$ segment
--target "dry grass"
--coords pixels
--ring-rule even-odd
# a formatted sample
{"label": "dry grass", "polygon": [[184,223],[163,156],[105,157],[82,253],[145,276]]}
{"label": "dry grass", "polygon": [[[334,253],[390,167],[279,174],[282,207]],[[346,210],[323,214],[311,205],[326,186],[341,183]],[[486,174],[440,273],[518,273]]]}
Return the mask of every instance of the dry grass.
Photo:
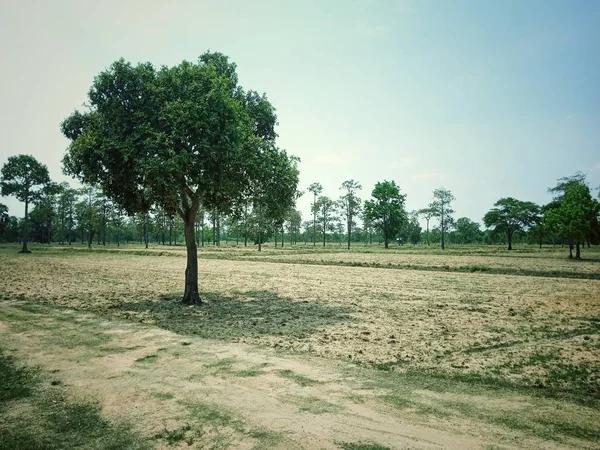
{"label": "dry grass", "polygon": [[[0,256],[3,272],[0,293],[4,298],[36,300],[112,314],[183,333],[312,353],[321,356],[349,360],[387,370],[432,372],[482,381],[499,381],[543,388],[545,392],[598,401],[600,393],[600,281],[482,274],[394,270],[355,267],[284,264],[224,259],[204,259],[200,261],[201,289],[208,304],[200,308],[187,308],[179,304],[185,260],[179,256],[141,257],[128,254],[44,252],[26,256],[3,252]],[[448,263],[468,256],[357,254],[344,256],[369,259],[417,258],[425,264],[427,258],[443,258]],[[523,264],[530,262],[545,265],[564,264],[560,259],[487,257],[499,264]],[[325,256],[334,259],[342,257],[332,253],[325,255],[296,254],[297,258]],[[271,260],[277,257],[272,249],[266,256]],[[232,255],[231,249],[224,249],[224,255]]]}

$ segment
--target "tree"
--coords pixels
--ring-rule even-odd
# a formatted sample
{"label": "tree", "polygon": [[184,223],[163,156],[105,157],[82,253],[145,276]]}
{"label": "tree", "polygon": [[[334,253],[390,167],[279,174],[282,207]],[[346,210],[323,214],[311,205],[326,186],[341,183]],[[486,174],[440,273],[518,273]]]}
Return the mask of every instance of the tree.
{"label": "tree", "polygon": [[313,202],[311,208],[313,215],[313,246],[316,246],[316,217],[318,209],[316,205],[317,201],[317,196],[324,190],[321,184],[317,182],[313,182],[308,188],[309,192],[313,193]]}
{"label": "tree", "polygon": [[382,232],[384,240],[384,245],[386,249],[389,247],[389,242],[397,234],[406,218],[404,206],[406,195],[400,194],[400,190],[394,181],[383,181],[376,184],[372,192],[372,199],[365,201],[364,208],[367,221]]}
{"label": "tree", "polygon": [[41,199],[50,185],[50,179],[47,167],[43,164],[39,163],[33,156],[27,155],[10,156],[2,168],[0,174],[0,195],[5,196],[14,196],[20,201],[25,203],[25,212],[23,228],[23,243],[22,250],[18,253],[31,253],[28,249],[27,245],[28,235],[28,215],[29,205],[34,203]]}
{"label": "tree", "polygon": [[430,245],[429,234],[429,223],[431,219],[431,218],[435,217],[436,212],[433,208],[429,207],[428,208],[424,208],[418,211],[418,214],[422,216],[426,221],[426,241],[428,246]]}
{"label": "tree", "polygon": [[447,231],[453,223],[452,215],[455,211],[450,207],[450,203],[455,200],[455,198],[451,191],[442,187],[434,190],[433,194],[434,200],[428,207],[434,211],[434,216],[437,217],[440,222],[441,240],[441,248],[445,250],[445,235]]}
{"label": "tree", "polygon": [[[581,172],[577,172],[573,175],[567,177],[559,178],[556,186],[548,189],[549,193],[553,194],[553,200],[547,205],[543,207],[544,214],[551,209],[559,208],[565,197],[567,188],[571,186],[583,186],[590,192],[589,186],[586,180],[586,175]],[[586,220],[590,222],[590,227],[585,237],[582,242],[587,241],[589,247],[591,242],[596,244],[600,243],[600,221],[595,206],[598,201],[594,201],[591,208],[588,211],[588,216]],[[574,244],[571,240],[568,244],[572,247]]]}
{"label": "tree", "polygon": [[576,259],[581,259],[580,248],[580,242],[584,242],[588,235],[592,226],[592,216],[596,217],[600,211],[600,205],[591,196],[589,188],[586,184],[571,183],[565,186],[563,194],[558,206],[546,210],[544,217],[544,224],[551,230],[568,239],[570,243],[569,248],[569,258],[573,259],[572,249],[574,240],[576,243]]}
{"label": "tree", "polygon": [[157,70],[149,63],[133,65],[121,59],[97,76],[89,92],[89,109],[83,113],[76,111],[62,123],[62,132],[71,142],[64,159],[65,171],[87,182],[97,183],[110,198],[129,213],[148,213],[150,205],[160,206],[170,213],[178,214],[183,221],[187,254],[183,302],[190,304],[201,303],[198,287],[198,263],[195,236],[195,218],[201,205],[207,210],[222,210],[240,197],[250,182],[260,174],[261,165],[246,163],[266,148],[279,153],[274,144],[277,136],[273,128],[277,122],[273,107],[265,97],[239,87],[235,65],[224,54],[207,52],[200,56],[198,63],[184,62],[172,67],[164,66]]}
{"label": "tree", "polygon": [[356,194],[356,192],[362,189],[362,185],[354,180],[348,180],[343,182],[341,188],[345,190],[345,194],[340,197],[339,204],[342,213],[346,220],[347,240],[347,248],[350,249],[352,228],[355,224],[354,219],[355,216],[360,213],[361,205],[361,200]]}
{"label": "tree", "polygon": [[4,233],[4,231],[6,227],[10,221],[10,217],[8,213],[8,207],[0,202],[0,237],[2,237]]}
{"label": "tree", "polygon": [[455,227],[455,232],[457,240],[462,244],[469,244],[474,242],[479,239],[481,231],[478,223],[473,221],[466,217],[463,217],[456,220]]}
{"label": "tree", "polygon": [[485,226],[489,228],[493,227],[496,231],[506,233],[508,244],[508,250],[512,250],[512,241],[515,232],[527,230],[537,222],[539,221],[539,208],[535,203],[521,201],[511,197],[506,198],[502,198],[495,203],[493,208],[485,214],[483,219]]}
{"label": "tree", "polygon": [[315,205],[315,210],[318,211],[317,220],[319,221],[323,236],[323,246],[327,245],[326,244],[326,235],[327,231],[333,231],[332,221],[335,219],[335,202],[326,196],[320,196]]}
{"label": "tree", "polygon": [[421,227],[418,220],[418,211],[412,211],[408,216],[406,222],[405,220],[402,227],[401,227],[399,236],[400,242],[398,243],[403,244],[409,242],[414,245],[418,244],[421,238]]}

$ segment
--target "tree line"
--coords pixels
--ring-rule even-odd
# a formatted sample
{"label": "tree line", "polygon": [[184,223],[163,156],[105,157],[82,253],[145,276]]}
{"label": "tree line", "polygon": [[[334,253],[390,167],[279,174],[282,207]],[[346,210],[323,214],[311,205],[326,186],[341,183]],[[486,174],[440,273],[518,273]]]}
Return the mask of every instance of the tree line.
{"label": "tree line", "polygon": [[[226,229],[255,241],[259,250],[266,239],[280,237],[283,245],[286,227],[296,243],[302,223],[305,235],[309,227],[294,206],[301,193],[298,189],[298,159],[276,144],[277,114],[266,95],[245,89],[239,84],[235,64],[222,54],[206,52],[194,63],[186,61],[172,67],[155,67],[149,63],[135,65],[120,59],[94,78],[84,111],[75,111],[60,124],[61,132],[70,142],[63,158],[63,172],[82,181],[84,188],[79,191],[51,182],[46,166],[27,155],[11,156],[2,168],[0,180],[1,196],[13,195],[25,204],[22,233],[23,253],[28,253],[30,206],[35,235],[42,241],[51,241],[53,232],[61,240],[72,242],[74,232],[91,246],[94,237],[104,243],[109,239],[108,229],[117,230],[117,244],[128,224],[138,223],[143,231],[143,240],[148,244],[150,230],[182,227],[187,256],[183,302],[190,304],[199,303],[197,254],[199,225],[204,242],[204,217],[211,214],[214,243],[220,242],[221,229]],[[348,249],[358,230],[356,219],[362,219],[363,234],[378,235],[387,249],[392,241],[417,243],[421,236],[419,216],[427,220],[426,241],[430,241],[429,220],[436,219],[443,249],[452,228],[471,226],[467,219],[454,221],[452,203],[455,199],[451,191],[441,188],[434,190],[431,203],[425,209],[406,213],[405,196],[393,180],[378,182],[364,203],[358,195],[362,185],[351,179],[341,185],[342,194],[336,201],[322,194],[322,184],[314,183],[307,188],[312,195],[312,242],[315,247],[318,230],[325,246],[330,235],[346,235]],[[567,240],[580,258],[580,243],[597,243],[598,201],[592,198],[585,178],[578,174],[560,181],[551,191],[554,196],[551,203],[542,207],[512,199],[500,199],[484,218],[485,225],[506,234],[510,250],[515,233],[534,230],[541,235],[551,232]],[[3,233],[15,225],[3,205],[0,209],[0,221]]]}

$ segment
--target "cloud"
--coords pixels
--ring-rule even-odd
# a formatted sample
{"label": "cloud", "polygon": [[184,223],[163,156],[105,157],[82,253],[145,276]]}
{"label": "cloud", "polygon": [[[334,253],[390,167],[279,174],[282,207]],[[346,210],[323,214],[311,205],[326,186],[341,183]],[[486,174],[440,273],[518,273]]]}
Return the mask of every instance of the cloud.
{"label": "cloud", "polygon": [[336,152],[334,153],[327,153],[318,155],[315,159],[315,162],[319,164],[327,164],[346,165],[353,162],[358,161],[358,156],[353,153],[342,153]]}
{"label": "cloud", "polygon": [[591,166],[589,170],[593,172],[600,171],[600,162],[596,162],[593,166]]}
{"label": "cloud", "polygon": [[431,172],[419,172],[421,173],[416,173],[412,175],[412,179],[414,180],[429,179],[437,178],[441,177],[441,173]]}

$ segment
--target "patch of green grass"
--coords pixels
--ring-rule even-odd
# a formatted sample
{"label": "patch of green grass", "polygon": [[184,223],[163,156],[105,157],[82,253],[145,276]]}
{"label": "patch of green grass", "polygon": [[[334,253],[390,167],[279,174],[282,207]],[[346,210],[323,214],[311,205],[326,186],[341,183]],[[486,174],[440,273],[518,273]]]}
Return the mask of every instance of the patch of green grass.
{"label": "patch of green grass", "polygon": [[[30,450],[34,449],[57,450],[68,448],[80,448],[116,450],[121,449],[140,449],[147,448],[146,441],[131,430],[130,425],[109,420],[101,416],[98,405],[91,402],[71,402],[67,400],[60,383],[41,383],[44,377],[41,372],[19,367],[12,358],[4,356],[0,351],[0,382],[3,386],[0,390],[0,410],[3,414],[3,419],[0,423],[0,450]],[[20,414],[15,414],[11,412],[18,403]]]}
{"label": "patch of green grass", "polygon": [[337,443],[341,449],[346,450],[391,450],[389,447],[374,443],[358,442],[356,443]]}
{"label": "patch of green grass", "polygon": [[203,424],[209,425],[215,428],[229,427],[238,430],[242,427],[241,422],[237,419],[228,411],[215,405],[203,402],[193,401],[184,401],[181,402],[188,412],[190,417],[198,421]]}
{"label": "patch of green grass", "polygon": [[185,441],[188,446],[193,445],[195,436],[191,433],[192,429],[190,425],[188,424],[176,429],[170,430],[165,427],[163,430],[155,435],[154,438],[166,441],[168,445],[173,446]]}
{"label": "patch of green grass", "polygon": [[169,392],[154,392],[153,391],[152,396],[161,400],[170,400],[174,398],[175,397],[174,394],[173,394]]}
{"label": "patch of green grass", "polygon": [[143,363],[145,364],[154,363],[158,361],[158,354],[151,354],[143,357],[139,358],[134,361],[137,363]]}
{"label": "patch of green grass", "polygon": [[263,371],[259,369],[253,369],[249,368],[251,369],[244,369],[234,372],[233,375],[239,377],[255,377],[264,374],[264,371]]}
{"label": "patch of green grass", "polygon": [[304,376],[293,371],[285,369],[286,370],[278,370],[277,373],[282,377],[290,380],[294,382],[303,387],[315,385],[322,383],[320,382]]}
{"label": "patch of green grass", "polygon": [[0,412],[9,400],[25,398],[30,397],[32,390],[31,386],[37,384],[38,380],[36,372],[28,368],[18,366],[13,358],[5,355],[0,351]]}

